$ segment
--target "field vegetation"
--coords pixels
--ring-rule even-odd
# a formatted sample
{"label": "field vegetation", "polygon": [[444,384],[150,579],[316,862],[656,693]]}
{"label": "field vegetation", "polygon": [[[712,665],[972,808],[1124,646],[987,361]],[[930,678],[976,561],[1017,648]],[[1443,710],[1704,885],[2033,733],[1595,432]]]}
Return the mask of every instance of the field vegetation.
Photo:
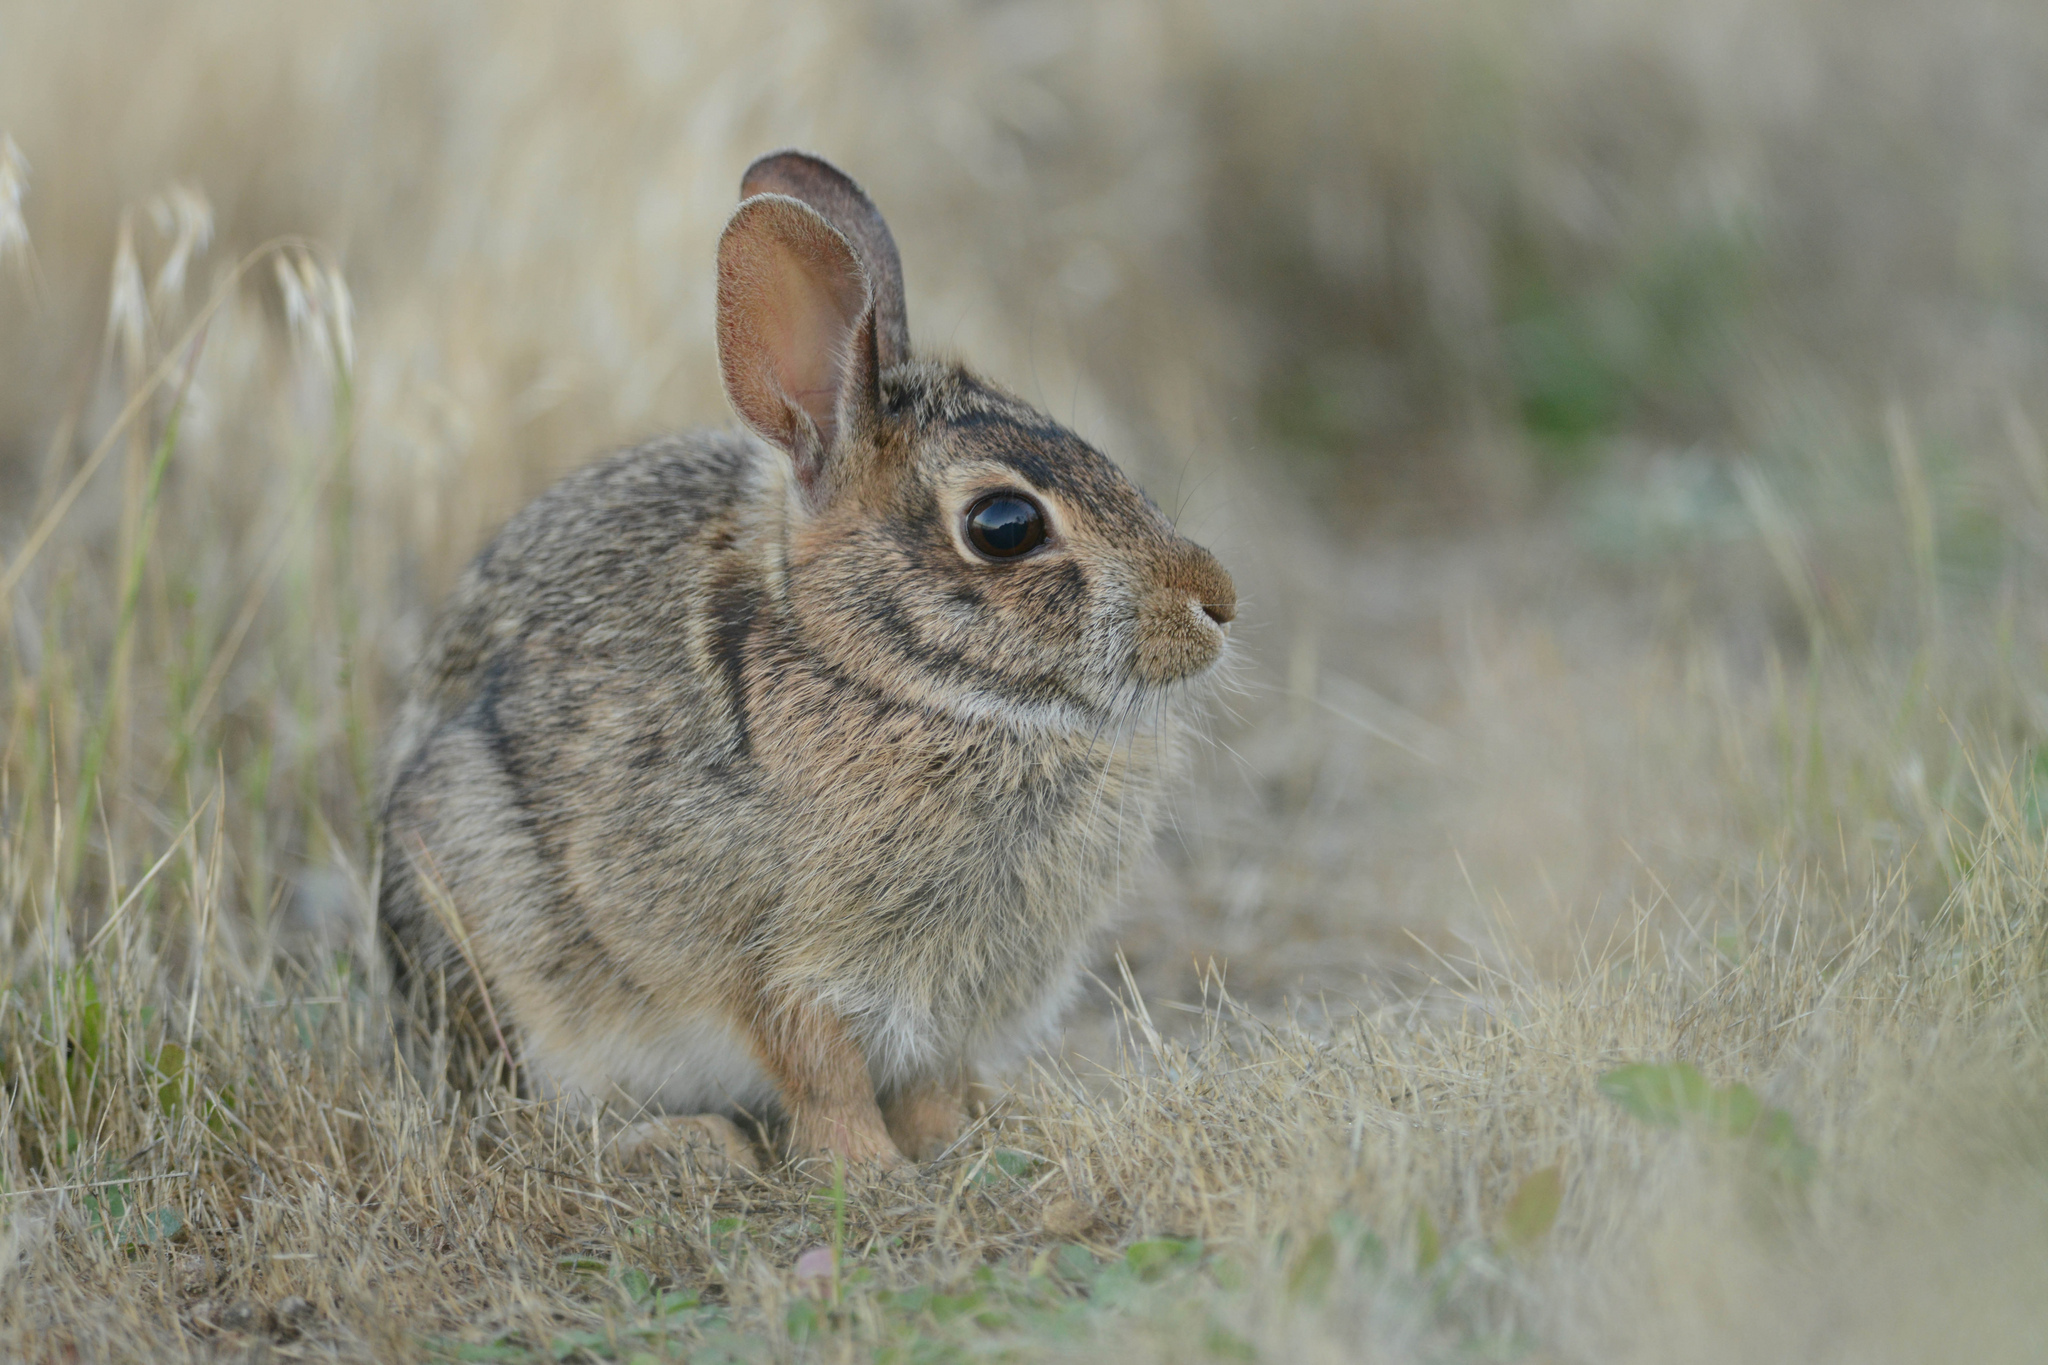
{"label": "field vegetation", "polygon": [[[700,3],[0,4],[0,1358],[19,1360],[2020,1361],[2048,1333],[2048,361],[2048,13],[2018,0],[1401,0]],[[370,933],[381,735],[439,596],[497,523],[556,475],[610,446],[727,418],[711,346],[712,246],[751,157],[793,143],[827,154],[867,184],[902,243],[914,338],[961,355],[1094,438],[1236,572],[1243,604],[1209,750],[1124,907],[1061,1049],[996,1082],[996,1103],[957,1149],[904,1184],[620,1169],[610,1128],[492,1088],[454,1090],[396,1067]]]}

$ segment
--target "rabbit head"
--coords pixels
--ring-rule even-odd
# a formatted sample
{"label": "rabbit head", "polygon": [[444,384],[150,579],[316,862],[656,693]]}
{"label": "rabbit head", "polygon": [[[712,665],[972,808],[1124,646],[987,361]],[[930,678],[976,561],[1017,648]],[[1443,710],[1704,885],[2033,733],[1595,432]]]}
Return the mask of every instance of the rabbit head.
{"label": "rabbit head", "polygon": [[783,551],[789,598],[813,647],[849,680],[930,709],[1024,729],[1091,729],[1137,719],[1181,696],[1218,661],[1235,608],[1234,584],[1210,552],[1187,540],[1106,457],[1044,414],[953,363],[911,356],[897,252],[883,219],[857,184],[817,158],[789,151],[762,158],[746,173],[743,201],[724,230],[718,254],[717,336],[724,389],[745,425],[788,456],[790,517]]}

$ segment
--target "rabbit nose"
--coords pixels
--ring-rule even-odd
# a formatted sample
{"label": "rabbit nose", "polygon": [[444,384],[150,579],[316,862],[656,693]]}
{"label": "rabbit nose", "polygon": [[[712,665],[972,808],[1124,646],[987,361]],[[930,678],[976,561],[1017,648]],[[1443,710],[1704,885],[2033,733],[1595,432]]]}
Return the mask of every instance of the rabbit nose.
{"label": "rabbit nose", "polygon": [[1194,605],[1220,628],[1232,621],[1236,613],[1237,599],[1233,581],[1210,552],[1198,546],[1190,545],[1174,572],[1175,586],[1186,592]]}

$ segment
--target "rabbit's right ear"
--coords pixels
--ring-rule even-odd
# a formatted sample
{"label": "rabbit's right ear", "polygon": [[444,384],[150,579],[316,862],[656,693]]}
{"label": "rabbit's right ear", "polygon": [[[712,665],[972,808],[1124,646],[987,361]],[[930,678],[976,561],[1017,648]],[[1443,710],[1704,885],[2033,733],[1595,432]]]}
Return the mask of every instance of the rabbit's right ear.
{"label": "rabbit's right ear", "polygon": [[910,352],[901,264],[897,247],[882,215],[863,189],[840,169],[819,157],[790,148],[759,157],[747,168],[742,179],[741,198],[767,193],[787,195],[812,207],[850,242],[868,277],[876,315],[877,349],[881,368],[888,369],[908,360]]}
{"label": "rabbit's right ear", "polygon": [[850,243],[812,208],[790,197],[767,193],[745,200],[729,220],[718,245],[717,338],[723,386],[737,413],[751,429],[789,454],[804,490],[816,501],[826,496],[831,458],[843,435],[872,417],[878,401],[874,311],[869,283]]}

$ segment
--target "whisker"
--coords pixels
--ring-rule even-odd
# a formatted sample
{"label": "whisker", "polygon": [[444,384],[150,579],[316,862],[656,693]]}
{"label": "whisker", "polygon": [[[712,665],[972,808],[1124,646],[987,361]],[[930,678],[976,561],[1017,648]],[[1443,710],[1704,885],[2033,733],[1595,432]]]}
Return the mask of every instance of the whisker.
{"label": "whisker", "polygon": [[1123,846],[1125,826],[1125,809],[1131,785],[1128,769],[1135,750],[1135,743],[1140,717],[1134,714],[1126,734],[1125,745],[1125,771],[1120,785],[1117,818],[1116,849],[1116,878],[1115,893],[1119,901],[1124,893],[1123,879],[1126,862]]}

